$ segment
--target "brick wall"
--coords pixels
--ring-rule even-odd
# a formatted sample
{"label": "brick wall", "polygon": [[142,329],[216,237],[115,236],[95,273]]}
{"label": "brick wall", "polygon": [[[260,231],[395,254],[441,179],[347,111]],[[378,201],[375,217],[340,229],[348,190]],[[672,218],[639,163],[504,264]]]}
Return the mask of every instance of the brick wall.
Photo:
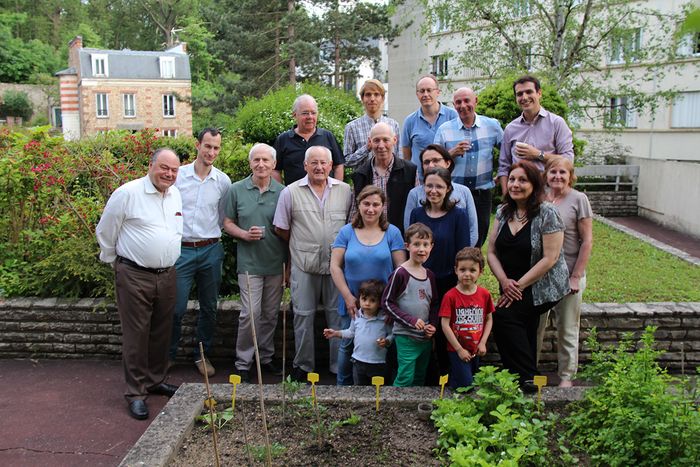
{"label": "brick wall", "polygon": [[[114,305],[106,305],[101,299],[87,299],[75,300],[18,298],[0,302],[0,358],[72,358],[115,359],[120,357],[120,325]],[[658,348],[668,351],[660,358],[670,370],[693,373],[700,362],[700,303],[670,303],[583,304],[580,360],[585,363],[591,356],[583,343],[592,327],[597,327],[600,340],[605,344],[616,343],[626,332],[640,333],[648,325],[659,326],[656,335]],[[239,304],[235,302],[221,302],[219,310],[219,325],[211,358],[215,360],[234,359]],[[556,344],[555,329],[549,328],[545,337],[540,365],[542,370],[554,370],[556,363]],[[184,349],[180,349],[179,358],[188,358],[194,345],[193,333],[196,313],[188,312],[183,325]],[[318,365],[323,367],[327,361],[328,344],[320,335],[325,321],[319,313],[316,325],[319,337],[317,341]],[[287,334],[288,356],[293,355],[292,316],[287,314]],[[282,320],[280,318],[276,338],[277,351],[281,354],[282,336]],[[493,362],[498,360],[496,352],[490,352],[484,361]],[[190,302],[190,307],[194,309],[197,302]]]}
{"label": "brick wall", "polygon": [[589,191],[585,193],[589,199],[593,210],[596,214],[607,217],[625,217],[638,215],[638,195],[636,191]]}

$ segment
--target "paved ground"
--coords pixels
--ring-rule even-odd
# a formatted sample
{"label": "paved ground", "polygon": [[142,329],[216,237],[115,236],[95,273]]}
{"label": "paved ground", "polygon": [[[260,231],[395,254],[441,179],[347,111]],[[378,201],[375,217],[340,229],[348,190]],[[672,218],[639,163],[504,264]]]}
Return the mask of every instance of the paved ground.
{"label": "paved ground", "polygon": [[[168,400],[162,396],[151,396],[147,401],[151,415],[148,421],[138,421],[129,416],[123,395],[124,386],[120,361],[68,360],[0,360],[0,465],[4,467],[57,466],[116,466]],[[176,385],[185,382],[204,382],[193,365],[182,364],[173,368],[169,382]],[[217,365],[217,374],[211,379],[211,383],[225,383],[233,370],[232,365]],[[266,383],[278,383],[281,377],[263,376]],[[328,374],[321,374],[322,382],[329,384],[333,381]]]}
{"label": "paved ground", "polygon": [[[130,417],[122,393],[124,389],[120,362],[114,361],[0,360],[0,465],[4,467],[61,466],[116,466],[168,400],[163,396],[152,396],[148,400],[151,417],[146,421],[137,421]],[[700,259],[700,242],[692,237],[674,232],[641,218],[615,218],[614,221],[634,229]],[[175,384],[186,382],[202,382],[193,365],[180,364],[173,369],[169,382]],[[232,362],[229,366],[217,364],[217,374],[211,383],[225,383],[233,369]],[[321,374],[322,382],[328,384],[334,383],[329,374]],[[265,383],[279,382],[279,378],[265,376]]]}
{"label": "paved ground", "polygon": [[[700,238],[695,237],[666,228],[648,219],[641,217],[614,217],[609,219],[666,244],[685,252],[694,257],[700,259]],[[700,232],[697,233],[700,237]]]}

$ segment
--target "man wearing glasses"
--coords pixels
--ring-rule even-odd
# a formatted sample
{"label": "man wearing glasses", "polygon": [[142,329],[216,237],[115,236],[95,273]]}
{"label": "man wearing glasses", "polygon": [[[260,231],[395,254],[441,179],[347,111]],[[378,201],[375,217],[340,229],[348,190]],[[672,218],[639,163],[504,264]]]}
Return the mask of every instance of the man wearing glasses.
{"label": "man wearing glasses", "polygon": [[282,184],[282,176],[280,172],[284,172],[284,184],[289,185],[307,175],[304,166],[304,158],[307,149],[313,146],[322,146],[327,148],[331,151],[333,168],[330,176],[342,181],[344,176],[344,160],[342,152],[333,134],[328,130],[321,128],[317,128],[318,114],[318,109],[316,101],[311,95],[303,94],[294,101],[292,115],[296,122],[293,128],[280,134],[274,142],[274,148],[277,153],[277,160],[275,169],[271,176]]}
{"label": "man wearing glasses", "polygon": [[412,161],[418,168],[419,178],[422,178],[422,169],[419,158],[420,152],[427,146],[433,143],[437,129],[445,122],[459,117],[454,109],[442,105],[438,99],[440,95],[439,83],[436,77],[432,75],[425,75],[419,79],[416,85],[416,94],[420,104],[420,108],[411,114],[405,119],[400,139],[404,159]]}

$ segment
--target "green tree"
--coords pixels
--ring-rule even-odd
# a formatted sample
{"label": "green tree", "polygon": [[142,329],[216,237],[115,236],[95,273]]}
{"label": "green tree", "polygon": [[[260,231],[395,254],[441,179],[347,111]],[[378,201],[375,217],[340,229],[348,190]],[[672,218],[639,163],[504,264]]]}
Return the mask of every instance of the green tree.
{"label": "green tree", "polygon": [[17,31],[26,21],[27,15],[23,13],[0,13],[0,82],[20,83],[28,81],[31,76],[40,73],[53,73],[58,70],[61,65],[61,59],[51,46],[37,39],[26,41],[16,36],[13,31]]}
{"label": "green tree", "polygon": [[[522,72],[531,70],[552,83],[556,83],[562,96],[576,114],[597,114],[599,110],[608,107],[610,96],[629,96],[634,108],[653,110],[661,97],[670,97],[670,92],[646,93],[640,90],[644,83],[660,80],[673,69],[669,65],[677,46],[673,34],[682,18],[682,13],[663,14],[652,6],[628,1],[608,0],[422,0],[429,14],[424,30],[439,22],[446,30],[461,36],[463,46],[455,54],[457,64],[479,76],[493,79],[516,70]],[[641,47],[641,31],[644,31],[644,43]],[[615,67],[605,66],[614,61]],[[615,73],[619,79],[611,79]]]}
{"label": "green tree", "polygon": [[33,109],[27,93],[20,91],[8,90],[3,94],[2,103],[0,106],[0,114],[7,116],[20,117],[26,121],[28,121],[33,113]]}
{"label": "green tree", "polygon": [[389,6],[384,4],[337,0],[316,0],[315,4],[325,10],[323,14],[315,18],[315,30],[318,36],[317,45],[320,51],[320,60],[303,65],[304,74],[317,79],[321,76],[327,77],[338,88],[344,83],[354,81],[358,74],[360,64],[364,61],[370,61],[375,69],[378,67],[380,56],[379,41],[384,40],[390,41],[397,36],[400,29],[391,25]]}

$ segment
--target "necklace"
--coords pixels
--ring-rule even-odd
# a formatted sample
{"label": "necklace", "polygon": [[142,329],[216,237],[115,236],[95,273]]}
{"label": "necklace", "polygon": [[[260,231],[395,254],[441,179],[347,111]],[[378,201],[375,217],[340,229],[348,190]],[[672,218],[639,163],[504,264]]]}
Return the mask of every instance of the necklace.
{"label": "necklace", "polygon": [[527,211],[524,211],[522,215],[519,212],[519,210],[516,210],[515,215],[516,220],[521,223],[524,223],[527,219]]}
{"label": "necklace", "polygon": [[554,195],[551,191],[549,194],[550,202],[555,205],[557,205],[568,195],[569,191],[570,190],[565,190],[567,191],[563,191],[558,195]]}

